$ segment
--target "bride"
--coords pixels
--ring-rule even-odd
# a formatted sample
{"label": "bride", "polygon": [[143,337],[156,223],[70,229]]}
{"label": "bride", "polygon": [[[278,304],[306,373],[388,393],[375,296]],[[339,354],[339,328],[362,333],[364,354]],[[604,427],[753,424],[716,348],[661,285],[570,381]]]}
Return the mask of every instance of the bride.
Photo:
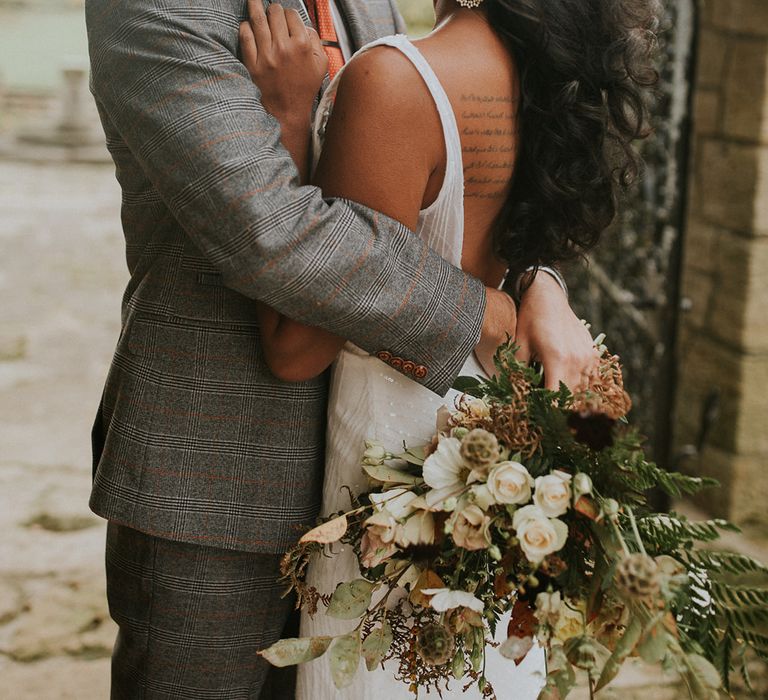
{"label": "bride", "polygon": [[[359,202],[402,222],[443,257],[494,288],[517,278],[530,266],[553,264],[592,247],[614,216],[616,189],[632,180],[638,164],[630,143],[643,135],[645,110],[641,89],[654,81],[648,63],[657,0],[436,0],[436,27],[426,38],[413,42],[401,35],[375,41],[362,49],[339,73],[321,98],[312,132],[314,158],[310,169],[309,120],[313,101],[325,73],[326,60],[316,34],[306,29],[296,13],[271,5],[265,17],[258,4],[240,33],[243,60],[261,91],[263,104],[281,121],[282,139],[303,175],[309,171],[326,196]],[[433,435],[437,408],[455,397],[441,399],[405,376],[427,370],[383,351],[376,358],[324,331],[298,324],[263,306],[260,316],[265,357],[276,376],[293,382],[315,376],[332,365],[323,514],[349,508],[343,484],[359,492],[365,486],[359,464],[364,439],[376,439],[396,453],[403,443],[422,444]],[[370,674],[361,668],[350,688],[335,690],[325,658],[299,667],[297,699],[395,700],[413,696],[388,665]],[[489,648],[486,675],[500,696],[524,700],[537,697],[543,682],[543,653],[535,648],[518,668]],[[332,592],[338,582],[360,576],[352,551],[314,562],[307,579],[322,592]],[[301,637],[348,633],[351,624],[320,613],[302,617]],[[480,348],[464,367],[463,374],[476,375],[489,368],[492,349]],[[576,389],[580,376],[558,376],[551,370],[546,382],[555,387],[560,378]],[[481,697],[461,692],[464,684],[455,680],[442,697]],[[562,333],[585,333],[577,324]]]}

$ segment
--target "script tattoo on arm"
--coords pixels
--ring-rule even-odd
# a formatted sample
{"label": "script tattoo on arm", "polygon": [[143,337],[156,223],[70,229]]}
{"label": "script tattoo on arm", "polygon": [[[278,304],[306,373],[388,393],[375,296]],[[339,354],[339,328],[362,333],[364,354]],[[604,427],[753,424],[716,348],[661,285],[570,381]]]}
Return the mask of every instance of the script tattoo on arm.
{"label": "script tattoo on arm", "polygon": [[499,199],[505,197],[509,189],[516,152],[516,140],[515,119],[517,102],[512,96],[498,96],[467,93],[461,95],[461,130],[465,180],[465,197],[484,199]]}

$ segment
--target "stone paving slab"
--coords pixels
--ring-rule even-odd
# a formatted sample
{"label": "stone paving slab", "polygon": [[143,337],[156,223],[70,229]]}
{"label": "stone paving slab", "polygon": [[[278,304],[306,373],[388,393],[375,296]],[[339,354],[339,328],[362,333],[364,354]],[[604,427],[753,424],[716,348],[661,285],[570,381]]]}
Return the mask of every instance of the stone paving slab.
{"label": "stone paving slab", "polygon": [[106,700],[109,696],[109,659],[89,660],[75,660],[64,657],[58,657],[31,664],[16,664],[6,661],[0,656],[0,697],[16,700]]}
{"label": "stone paving slab", "polygon": [[23,164],[0,161],[0,426],[0,668],[0,697],[18,700],[105,700],[108,696],[108,657],[116,630],[107,613],[103,571],[104,523],[87,509],[91,469],[89,432],[119,328],[120,299],[127,276],[119,217],[120,193],[111,167]]}

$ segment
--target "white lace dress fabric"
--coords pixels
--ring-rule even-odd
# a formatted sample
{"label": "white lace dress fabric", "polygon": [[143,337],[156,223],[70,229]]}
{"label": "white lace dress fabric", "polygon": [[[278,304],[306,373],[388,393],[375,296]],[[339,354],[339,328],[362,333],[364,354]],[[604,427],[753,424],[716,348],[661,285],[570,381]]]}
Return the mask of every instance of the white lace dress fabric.
{"label": "white lace dress fabric", "polygon": [[[389,451],[399,452],[404,444],[421,445],[430,440],[435,430],[437,409],[444,403],[452,404],[457,394],[451,391],[444,400],[392,368],[348,342],[334,364],[328,412],[326,467],[323,491],[323,515],[349,508],[349,497],[343,485],[358,493],[368,485],[360,467],[364,439],[381,441]],[[433,96],[442,124],[447,150],[447,166],[443,186],[435,202],[420,213],[416,234],[457,268],[461,265],[464,220],[462,151],[458,129],[452,107],[437,77],[418,49],[404,36],[398,35],[373,42],[362,50],[381,45],[395,47],[411,60]],[[342,690],[335,689],[327,658],[321,658],[298,667],[297,700],[406,700],[414,698],[406,684],[395,680],[392,664],[368,673],[363,662],[352,685]],[[488,649],[486,672],[499,697],[514,700],[535,700],[543,684],[543,653],[535,648],[518,668],[493,649]],[[323,593],[331,593],[339,582],[360,577],[360,572],[351,548],[339,552],[337,545],[335,556],[312,561],[307,581]],[[357,623],[327,618],[321,606],[314,618],[302,612],[301,636],[340,635],[353,630]],[[315,154],[319,151],[338,82],[337,75],[319,106],[315,128]],[[481,698],[476,688],[464,693],[465,680],[453,682],[442,694],[442,698]],[[462,375],[478,376],[483,371],[473,354],[463,367]],[[507,617],[498,626],[497,642],[506,638]]]}

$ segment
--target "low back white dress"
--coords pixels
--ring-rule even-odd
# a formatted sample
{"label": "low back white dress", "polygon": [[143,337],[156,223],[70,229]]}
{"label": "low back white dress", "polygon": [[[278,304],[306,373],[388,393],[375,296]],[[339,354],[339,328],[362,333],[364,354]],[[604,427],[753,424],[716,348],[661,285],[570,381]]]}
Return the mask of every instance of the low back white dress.
{"label": "low back white dress", "polygon": [[[324,515],[349,508],[349,496],[342,486],[349,486],[356,494],[366,488],[366,480],[360,466],[364,439],[379,440],[391,452],[401,452],[403,443],[417,446],[427,443],[435,433],[437,409],[444,404],[452,404],[457,394],[452,391],[443,399],[352,344],[347,343],[333,366],[328,413],[327,446],[322,508]],[[411,61],[422,77],[436,104],[444,132],[447,158],[446,173],[440,193],[432,205],[420,212],[416,233],[434,250],[453,265],[461,267],[464,220],[463,190],[464,186],[461,142],[453,109],[439,80],[419,50],[403,34],[377,40],[360,51],[383,45],[398,49]],[[327,658],[321,658],[298,667],[297,700],[408,700],[413,698],[406,684],[395,680],[391,666],[368,673],[362,663],[352,686],[340,691],[333,684]],[[487,674],[499,697],[511,700],[535,700],[543,684],[543,654],[535,649],[518,668],[491,648],[487,661]],[[307,581],[322,593],[332,593],[339,582],[360,577],[360,572],[353,552],[348,547],[331,558],[319,558],[310,565]],[[321,605],[314,618],[302,612],[301,636],[340,635],[355,629],[356,623],[327,617]],[[315,154],[319,151],[338,82],[338,74],[319,104],[315,129]],[[477,689],[462,693],[466,680],[452,682],[442,698],[481,698]],[[462,375],[477,376],[483,372],[473,354],[463,367]],[[506,618],[499,626],[498,642],[506,637]]]}

